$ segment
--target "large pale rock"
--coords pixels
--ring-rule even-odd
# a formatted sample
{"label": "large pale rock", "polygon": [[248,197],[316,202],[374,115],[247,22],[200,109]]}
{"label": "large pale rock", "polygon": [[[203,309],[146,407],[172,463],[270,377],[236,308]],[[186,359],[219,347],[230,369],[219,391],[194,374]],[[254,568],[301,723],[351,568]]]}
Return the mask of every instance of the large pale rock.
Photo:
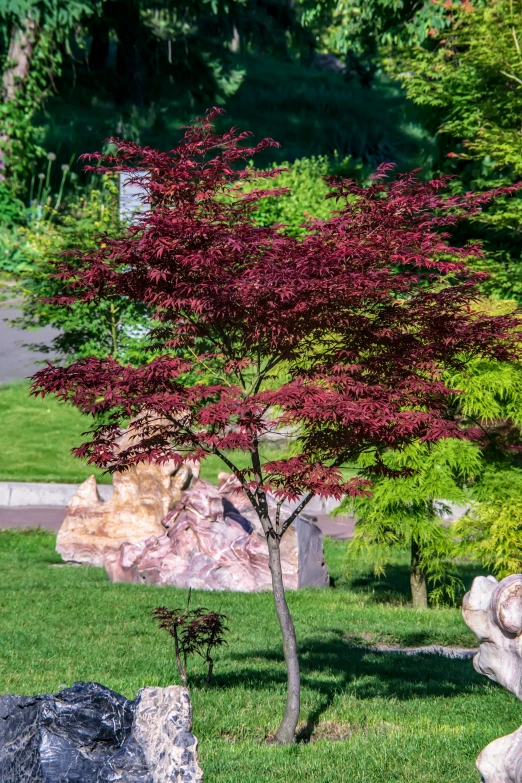
{"label": "large pale rock", "polygon": [[493,741],[479,754],[476,764],[482,779],[486,783],[521,783],[522,779],[522,726],[513,733]]}
{"label": "large pale rock", "polygon": [[[165,532],[160,522],[180,500],[183,492],[197,477],[200,468],[193,463],[185,463],[178,470],[173,462],[163,464],[143,463],[131,467],[124,473],[115,474],[113,481],[114,492],[110,500],[104,501],[100,498],[94,475],[87,479],[79,488],[68,505],[65,519],[58,533],[56,549],[65,561],[101,566],[107,553],[118,549],[123,542],[138,543],[154,535],[159,536]],[[128,435],[123,435],[119,448],[125,448],[128,444]]]}
{"label": "large pale rock", "polygon": [[201,783],[202,775],[197,756],[197,740],[191,733],[192,716],[188,690],[179,686],[141,689],[134,703],[99,684],[79,682],[55,695],[28,697],[9,695],[0,697],[0,783]]}
{"label": "large pale rock", "polygon": [[[492,576],[476,578],[463,601],[463,616],[466,623],[479,639],[480,647],[473,660],[475,670],[498,683],[522,700],[522,574],[507,577],[499,582]],[[493,741],[482,751],[477,760],[477,767],[485,783],[522,783],[522,726],[517,731]]]}
{"label": "large pale rock", "polygon": [[[200,479],[184,493],[182,499],[163,520],[164,535],[151,537],[138,543],[124,543],[117,552],[109,552],[103,561],[110,580],[173,586],[184,588],[243,591],[248,592],[269,589],[271,585],[266,539],[254,509],[243,491],[238,491],[238,484],[233,476],[221,473],[219,487]],[[322,534],[317,525],[299,516],[282,539],[281,554],[284,585],[288,590],[306,586],[323,587],[330,583],[323,555]],[[283,505],[280,518],[285,519],[291,511]],[[270,512],[275,513],[275,503],[270,500]]]}

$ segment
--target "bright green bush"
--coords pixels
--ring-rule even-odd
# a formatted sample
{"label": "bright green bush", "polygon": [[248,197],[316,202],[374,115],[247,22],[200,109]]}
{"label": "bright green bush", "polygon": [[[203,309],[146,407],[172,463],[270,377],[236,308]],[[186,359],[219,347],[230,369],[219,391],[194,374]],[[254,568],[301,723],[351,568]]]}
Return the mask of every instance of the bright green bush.
{"label": "bright green bush", "polygon": [[142,360],[142,347],[151,321],[144,310],[120,298],[108,297],[95,305],[78,301],[63,304],[51,303],[49,299],[66,293],[62,283],[56,277],[56,263],[64,252],[94,249],[97,243],[103,242],[103,236],[117,234],[120,230],[118,211],[118,188],[116,180],[105,176],[96,187],[89,187],[82,196],[78,194],[67,204],[55,208],[50,197],[36,213],[31,215],[26,225],[16,227],[9,233],[11,270],[16,273],[16,292],[22,296],[22,316],[14,322],[19,328],[34,330],[49,324],[61,331],[49,345],[36,344],[34,348],[52,353],[62,359],[113,355],[123,361],[138,362]]}
{"label": "bright green bush", "polygon": [[291,164],[285,162],[276,168],[288,169],[272,180],[274,188],[289,188],[287,197],[269,197],[260,201],[257,212],[258,220],[261,225],[271,225],[275,223],[282,223],[288,233],[298,236],[304,235],[306,230],[302,225],[315,218],[327,219],[336,207],[335,201],[325,199],[330,189],[324,178],[342,171],[344,176],[363,177],[365,172],[361,164],[354,165],[349,157],[341,161],[337,155],[332,158],[324,155],[315,157],[298,159]]}
{"label": "bright green bush", "polygon": [[490,466],[485,474],[476,494],[478,499],[467,514],[452,526],[452,533],[457,539],[459,551],[479,561],[499,579],[511,574],[522,572],[522,470],[507,466]]}

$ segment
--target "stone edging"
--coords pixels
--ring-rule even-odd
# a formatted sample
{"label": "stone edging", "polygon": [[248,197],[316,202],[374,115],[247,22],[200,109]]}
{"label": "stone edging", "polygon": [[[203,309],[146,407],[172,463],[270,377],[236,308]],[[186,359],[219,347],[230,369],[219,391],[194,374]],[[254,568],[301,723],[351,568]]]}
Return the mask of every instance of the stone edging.
{"label": "stone edging", "polygon": [[[36,507],[40,506],[51,507],[66,507],[80,485],[72,484],[17,482],[0,482],[0,507]],[[111,497],[113,490],[112,485],[98,484],[98,490],[100,495],[105,501]]]}
{"label": "stone edging", "polygon": [[[52,507],[66,507],[80,484],[53,483],[21,482],[0,482],[0,507],[35,507],[39,506]],[[331,499],[326,500],[316,496],[305,509],[308,514],[327,514],[338,505],[338,501]],[[97,484],[98,491],[103,500],[109,500],[113,492],[112,484]]]}
{"label": "stone edging", "polygon": [[432,644],[418,647],[405,647],[380,644],[368,646],[358,645],[354,645],[357,649],[369,652],[386,653],[401,654],[410,656],[426,654],[437,655],[447,658],[454,659],[472,659],[477,653],[479,648],[469,649],[471,648],[452,647]]}

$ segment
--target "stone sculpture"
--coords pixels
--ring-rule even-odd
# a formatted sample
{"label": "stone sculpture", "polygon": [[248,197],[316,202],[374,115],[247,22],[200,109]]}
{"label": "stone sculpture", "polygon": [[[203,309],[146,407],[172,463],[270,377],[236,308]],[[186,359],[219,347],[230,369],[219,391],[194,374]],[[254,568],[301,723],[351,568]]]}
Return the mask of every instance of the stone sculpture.
{"label": "stone sculpture", "polygon": [[[522,573],[507,577],[499,582],[492,576],[476,578],[463,600],[463,616],[466,623],[479,639],[480,647],[473,660],[475,670],[495,681],[522,700]],[[522,726],[511,734],[493,741],[481,752],[477,760],[477,767],[485,783],[522,783]]]}
{"label": "stone sculpture", "polygon": [[57,694],[28,697],[10,695],[0,696],[0,782],[5,783],[202,783],[202,772],[198,763],[196,738],[191,734],[192,714],[188,690],[178,686],[140,689],[134,703],[100,684],[79,682]]}
{"label": "stone sculpture", "polygon": [[[229,474],[219,474],[219,487],[200,479],[187,490],[178,504],[163,519],[164,534],[136,543],[123,543],[119,550],[107,553],[104,564],[110,580],[216,590],[258,591],[271,588],[266,539],[254,509],[235,478]],[[284,584],[288,590],[306,586],[323,587],[329,584],[328,572],[324,561],[321,531],[315,524],[299,516],[282,540],[281,553]],[[281,510],[281,518],[286,519],[291,510],[284,504]],[[270,512],[275,512],[275,501],[270,500]]]}
{"label": "stone sculpture", "polygon": [[[189,462],[177,469],[173,462],[163,464],[143,463],[130,467],[126,472],[115,474],[113,481],[114,492],[110,500],[104,502],[98,494],[95,476],[91,476],[79,488],[68,505],[65,519],[58,533],[56,549],[65,561],[101,566],[107,553],[118,549],[123,542],[138,543],[154,535],[161,536],[164,531],[161,525],[162,518],[180,501],[183,492],[199,475],[199,466]],[[128,445],[129,435],[125,432],[119,443],[121,450]]]}

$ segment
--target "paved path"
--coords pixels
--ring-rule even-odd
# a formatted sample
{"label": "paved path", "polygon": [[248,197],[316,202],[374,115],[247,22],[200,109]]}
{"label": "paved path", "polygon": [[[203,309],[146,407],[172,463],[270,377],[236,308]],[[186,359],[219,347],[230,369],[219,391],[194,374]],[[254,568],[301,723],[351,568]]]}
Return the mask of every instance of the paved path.
{"label": "paved path", "polygon": [[6,383],[27,378],[42,366],[38,362],[50,357],[30,350],[23,344],[32,343],[49,343],[58,332],[50,327],[45,327],[35,332],[11,328],[6,320],[14,318],[20,315],[19,311],[12,307],[0,307],[0,383]]}
{"label": "paved path", "polygon": [[[55,506],[0,507],[0,529],[13,528],[33,528],[40,527],[51,530],[58,530],[65,517],[65,507]],[[352,537],[354,525],[353,517],[339,517],[333,518],[323,515],[318,515],[317,520],[320,527],[325,535],[338,540],[345,540]]]}
{"label": "paved path", "polygon": [[0,529],[13,528],[35,528],[40,527],[51,530],[58,530],[62,523],[65,516],[65,508],[57,507],[44,507],[0,507]]}

